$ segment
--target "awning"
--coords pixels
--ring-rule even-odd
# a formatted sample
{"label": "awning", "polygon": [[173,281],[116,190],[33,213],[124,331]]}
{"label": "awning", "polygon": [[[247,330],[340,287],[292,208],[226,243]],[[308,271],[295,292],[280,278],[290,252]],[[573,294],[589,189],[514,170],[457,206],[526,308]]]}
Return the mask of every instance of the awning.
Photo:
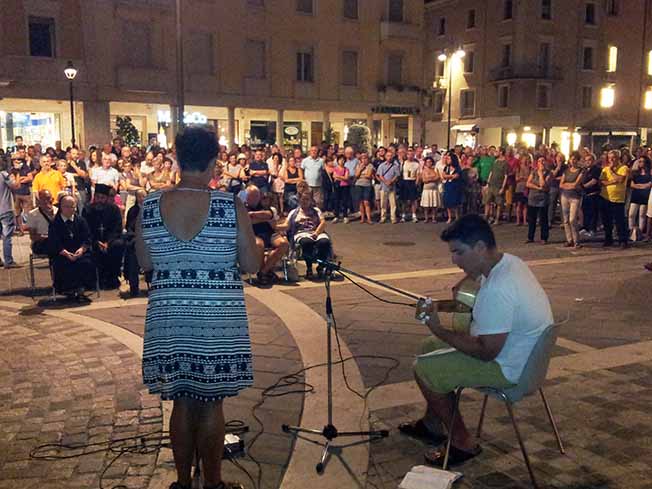
{"label": "awning", "polygon": [[462,132],[478,132],[478,126],[474,124],[459,124],[451,127],[451,130],[456,130]]}

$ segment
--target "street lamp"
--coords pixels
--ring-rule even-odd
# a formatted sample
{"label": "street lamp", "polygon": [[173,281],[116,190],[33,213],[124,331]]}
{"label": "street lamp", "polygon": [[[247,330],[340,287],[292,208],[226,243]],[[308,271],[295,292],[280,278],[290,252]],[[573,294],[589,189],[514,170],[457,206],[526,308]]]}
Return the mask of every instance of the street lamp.
{"label": "street lamp", "polygon": [[64,69],[64,73],[66,77],[69,81],[70,105],[71,127],[72,133],[71,142],[73,148],[75,145],[75,133],[74,110],[74,104],[73,81],[77,74],[78,70],[73,66],[72,61],[68,61],[66,68]]}
{"label": "street lamp", "polygon": [[448,60],[449,65],[448,88],[448,106],[447,129],[447,149],[450,149],[451,139],[451,121],[452,99],[452,85],[453,63],[454,59],[462,59],[466,54],[463,49],[459,48],[448,56],[445,52],[440,54],[438,57],[439,61],[444,62]]}

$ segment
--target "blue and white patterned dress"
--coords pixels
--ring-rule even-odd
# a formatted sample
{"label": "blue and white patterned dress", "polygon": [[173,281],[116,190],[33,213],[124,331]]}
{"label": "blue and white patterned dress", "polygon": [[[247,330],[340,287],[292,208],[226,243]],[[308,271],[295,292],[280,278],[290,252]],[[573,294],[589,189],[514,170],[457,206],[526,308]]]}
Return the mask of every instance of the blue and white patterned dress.
{"label": "blue and white patterned dress", "polygon": [[142,233],[152,260],[153,272],[145,325],[143,362],[143,381],[151,393],[158,394],[165,400],[187,397],[204,401],[212,401],[235,395],[253,383],[252,357],[243,287],[237,264],[237,214],[233,195],[217,191],[211,191],[209,215],[201,231],[189,241],[178,240],[166,227],[160,215],[161,192],[150,193],[143,205]]}

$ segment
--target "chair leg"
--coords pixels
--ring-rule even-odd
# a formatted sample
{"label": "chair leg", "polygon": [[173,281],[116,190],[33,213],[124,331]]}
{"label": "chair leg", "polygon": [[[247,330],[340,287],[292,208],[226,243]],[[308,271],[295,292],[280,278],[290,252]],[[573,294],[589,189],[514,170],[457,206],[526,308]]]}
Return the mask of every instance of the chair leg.
{"label": "chair leg", "polygon": [[459,409],[459,405],[462,392],[464,388],[460,386],[454,394],[454,400],[452,417],[451,418],[448,429],[448,435],[444,460],[442,467],[443,470],[447,470],[450,451],[451,446],[452,442],[452,437],[455,424],[456,415]]}
{"label": "chair leg", "polygon": [[555,435],[559,450],[561,454],[565,454],[565,450],[552,413],[544,393],[543,388],[540,388],[539,391],[550,422]]}
{"label": "chair leg", "polygon": [[535,476],[533,472],[527,452],[521,435],[516,422],[513,411],[511,403],[504,397],[505,404],[511,419],[525,462],[527,468],[531,479],[532,484],[535,489],[538,489],[538,487]]}
{"label": "chair leg", "polygon": [[32,299],[35,295],[35,277],[34,262],[34,258],[32,254],[30,254],[29,257],[29,276],[31,293]]}
{"label": "chair leg", "polygon": [[485,394],[482,405],[479,421],[476,433],[476,437],[480,440],[481,436],[483,424],[486,408],[488,400],[488,395]]}

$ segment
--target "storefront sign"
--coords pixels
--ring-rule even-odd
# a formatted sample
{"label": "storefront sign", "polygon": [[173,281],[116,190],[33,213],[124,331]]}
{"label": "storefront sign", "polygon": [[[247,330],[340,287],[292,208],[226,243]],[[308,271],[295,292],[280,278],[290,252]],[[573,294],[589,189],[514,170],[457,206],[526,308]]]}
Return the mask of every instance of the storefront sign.
{"label": "storefront sign", "polygon": [[[206,124],[208,120],[207,116],[199,112],[184,112],[184,124]],[[171,113],[169,110],[159,110],[157,113],[159,123],[164,123],[169,124],[172,122]]]}
{"label": "storefront sign", "polygon": [[413,115],[419,114],[419,109],[412,107],[388,106],[376,106],[371,108],[373,113],[388,114]]}

